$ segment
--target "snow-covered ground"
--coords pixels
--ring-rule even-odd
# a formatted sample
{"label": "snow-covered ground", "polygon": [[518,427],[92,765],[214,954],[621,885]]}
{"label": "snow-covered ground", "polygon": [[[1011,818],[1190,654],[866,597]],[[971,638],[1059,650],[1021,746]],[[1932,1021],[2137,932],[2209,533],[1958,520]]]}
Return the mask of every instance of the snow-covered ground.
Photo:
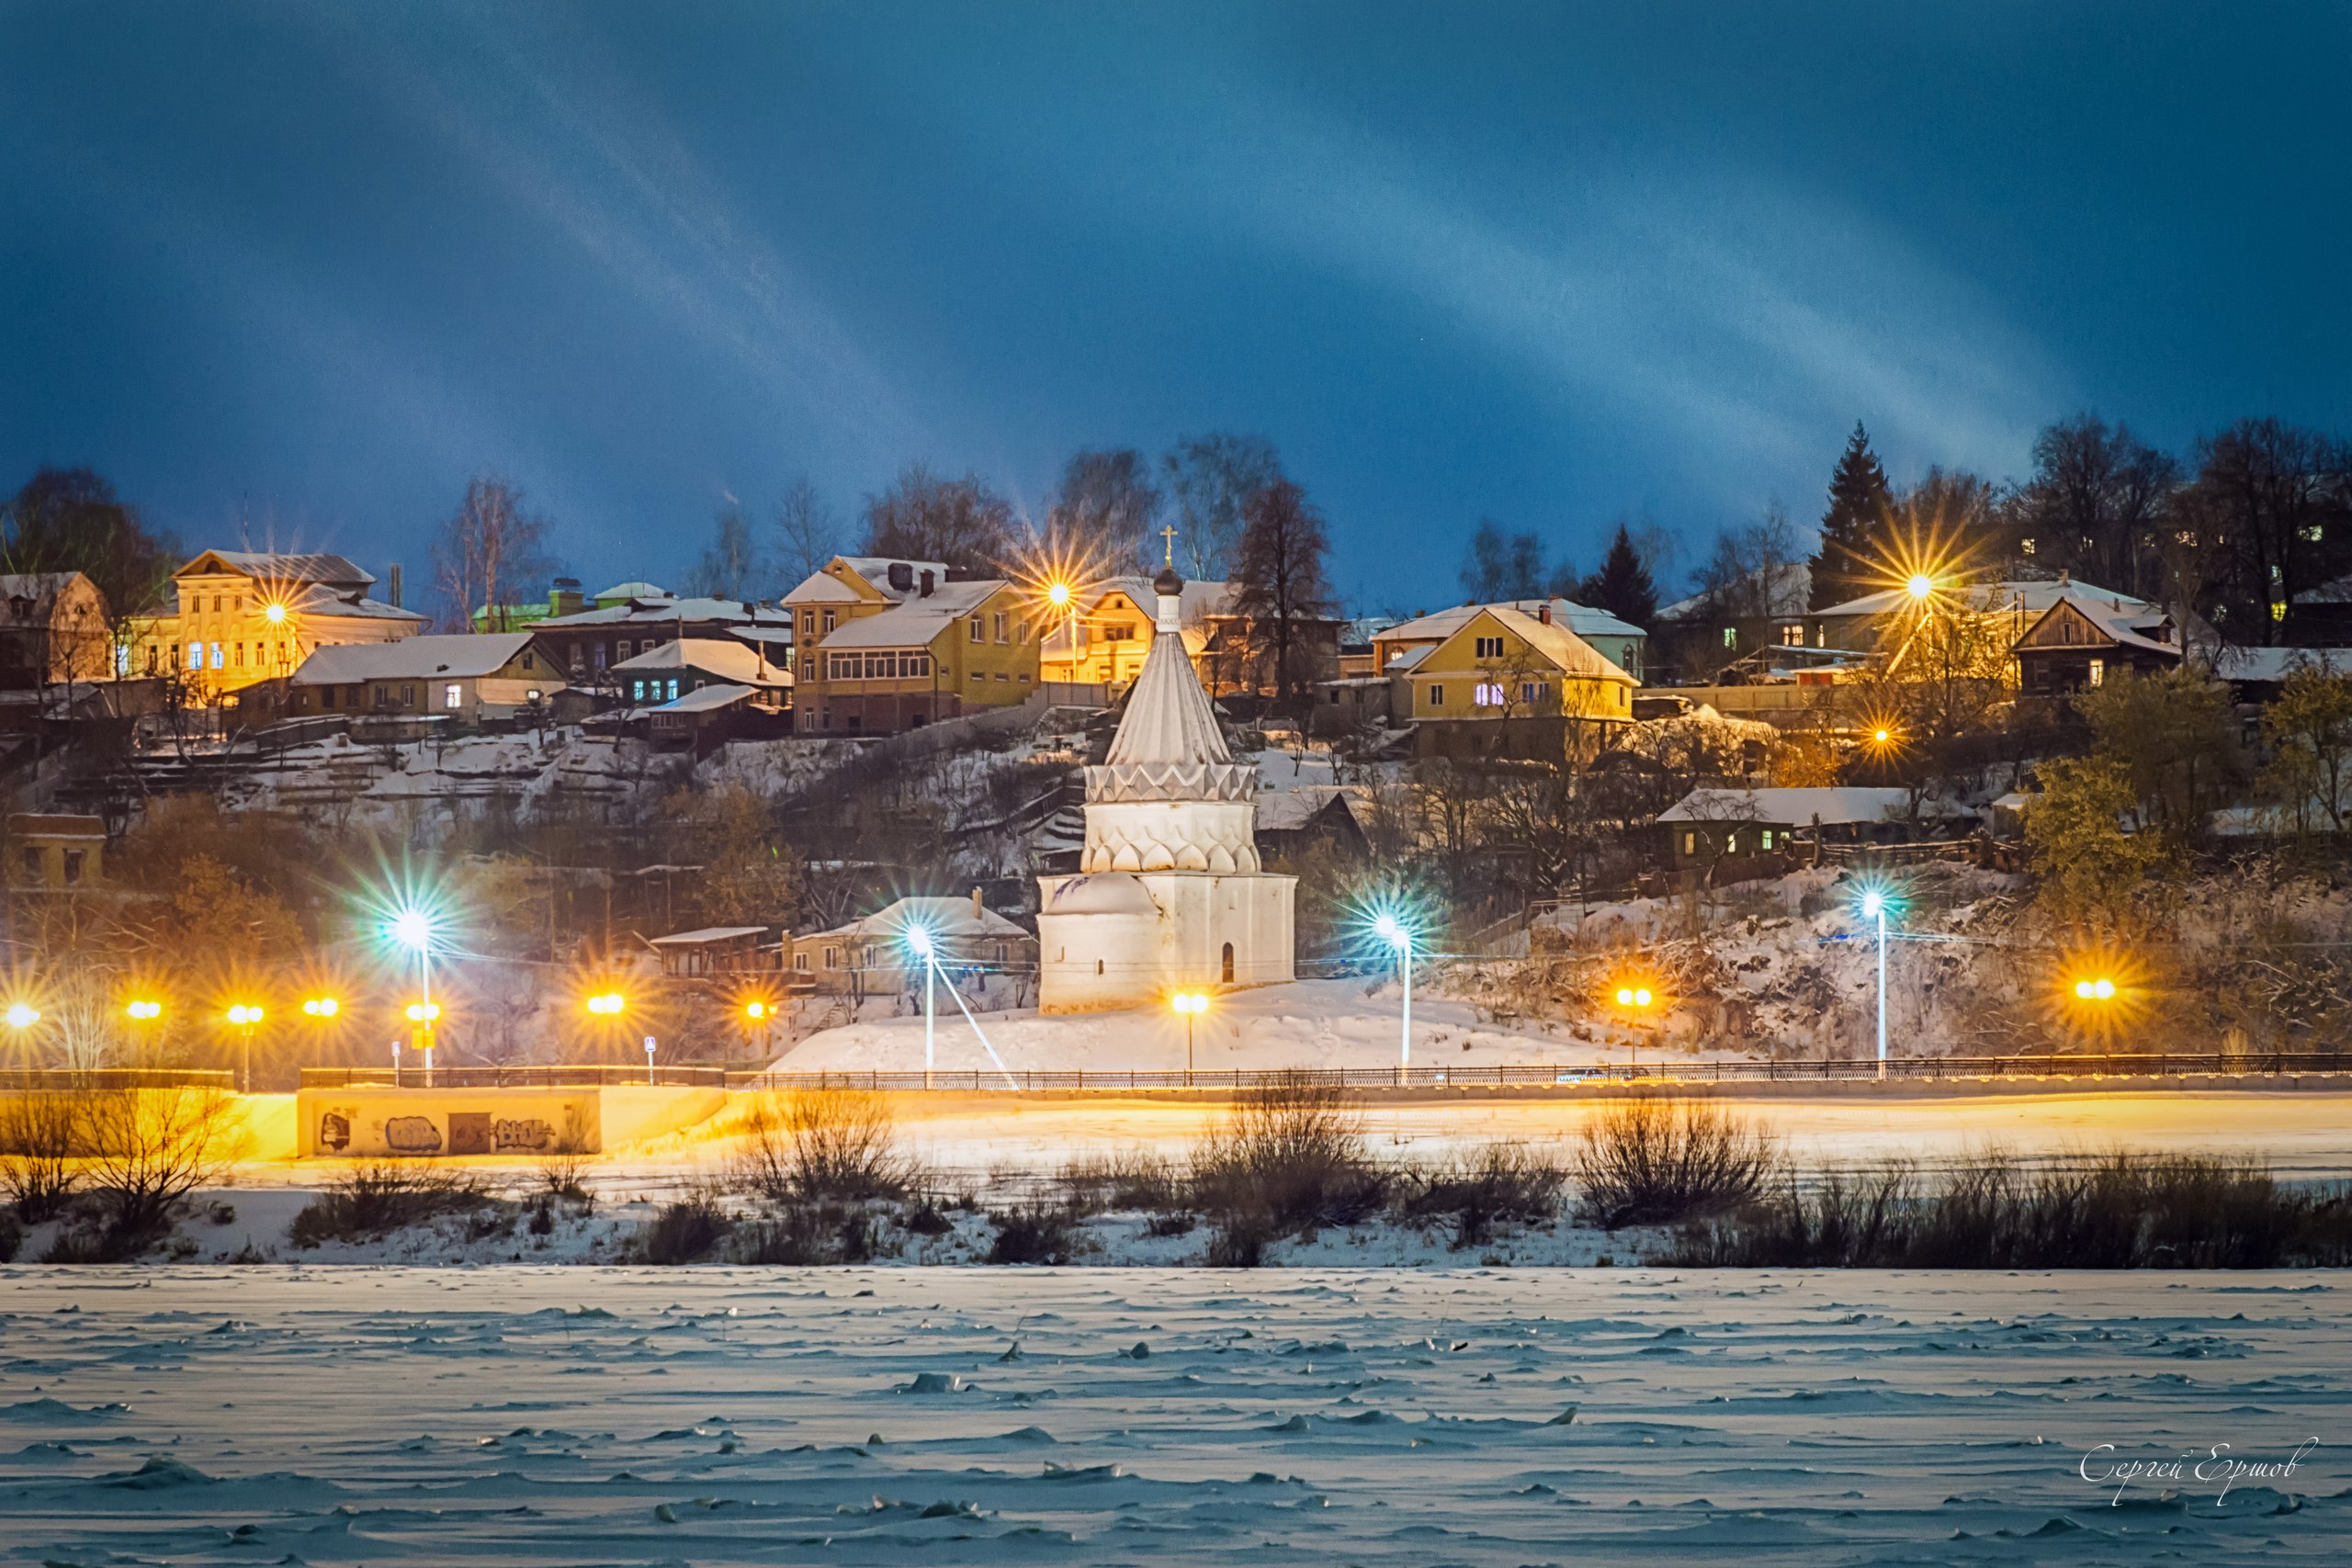
{"label": "snow-covered ground", "polygon": [[[1392,976],[1307,981],[1219,993],[1194,1027],[1193,1064],[1201,1072],[1296,1067],[1394,1068],[1401,1055],[1401,994]],[[970,1022],[943,990],[936,1001],[935,1066],[965,1074],[994,1071],[988,1046],[1011,1071],[1182,1071],[1187,1066],[1186,1021],[1159,1008],[1047,1017],[1033,1010],[978,1012]],[[1413,999],[1412,1065],[1419,1067],[1566,1065],[1630,1060],[1634,1049],[1621,1033],[1584,1026],[1544,1022],[1498,1024],[1475,1002],[1417,992]],[[882,1019],[869,1003],[866,1020],[811,1035],[790,1047],[774,1065],[782,1073],[922,1069],[924,1021],[919,1010]]]}
{"label": "snow-covered ground", "polygon": [[[485,1564],[819,1562],[1685,1563],[2341,1562],[2350,1490],[2337,1429],[2352,1391],[2352,1303],[2342,1281],[2316,1275],[2002,1275],[1458,1271],[1420,1277],[1339,1269],[1279,1276],[1018,1270],[452,1270],[191,1268],[134,1274],[0,1269],[0,1563],[229,1562]],[[2225,1485],[2208,1453],[2279,1464],[2315,1437],[2292,1474]],[[2084,1477],[2188,1453],[2178,1479],[2117,1487]]]}

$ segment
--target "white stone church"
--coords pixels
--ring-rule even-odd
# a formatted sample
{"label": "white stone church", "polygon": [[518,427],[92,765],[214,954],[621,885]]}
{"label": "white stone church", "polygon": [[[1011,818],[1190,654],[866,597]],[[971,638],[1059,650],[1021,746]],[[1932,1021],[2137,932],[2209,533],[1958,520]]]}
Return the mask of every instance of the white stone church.
{"label": "white stone church", "polygon": [[1040,1010],[1052,1014],[1159,1004],[1174,989],[1290,982],[1294,977],[1294,877],[1263,872],[1254,842],[1256,769],[1232,760],[1182,637],[1180,602],[1184,581],[1170,569],[1156,579],[1155,637],[1103,765],[1087,767],[1085,845],[1079,874],[1040,878]]}

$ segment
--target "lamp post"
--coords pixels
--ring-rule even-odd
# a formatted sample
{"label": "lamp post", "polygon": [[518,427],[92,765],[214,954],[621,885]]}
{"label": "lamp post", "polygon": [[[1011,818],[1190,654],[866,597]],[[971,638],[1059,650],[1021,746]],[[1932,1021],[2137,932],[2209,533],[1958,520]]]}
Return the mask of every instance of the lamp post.
{"label": "lamp post", "polygon": [[432,1088],[434,1064],[435,1023],[440,1013],[439,1007],[428,1000],[421,1000],[406,1008],[406,1015],[413,1026],[413,1038],[423,1056],[425,1088]]}
{"label": "lamp post", "polygon": [[1864,891],[1860,906],[1862,914],[1874,919],[1876,927],[1876,987],[1877,994],[1876,1041],[1878,1077],[1883,1080],[1887,1077],[1886,963],[1887,957],[1886,924],[1888,897],[1883,889],[1871,888]]}
{"label": "lamp post", "polygon": [[260,1005],[238,1004],[228,1009],[227,1021],[240,1031],[242,1045],[240,1092],[251,1094],[251,1047],[254,1030],[263,1020],[266,1011]]}
{"label": "lamp post", "polygon": [[1396,1081],[1401,1086],[1406,1083],[1409,1069],[1410,1031],[1412,931],[1394,913],[1383,913],[1374,921],[1374,933],[1392,946],[1396,953],[1402,992],[1400,1035],[1400,1057]]}
{"label": "lamp post", "polygon": [[1195,1025],[1198,1016],[1204,1012],[1208,998],[1204,993],[1196,991],[1179,991],[1170,998],[1173,1010],[1185,1019],[1187,1029],[1187,1054],[1186,1088],[1193,1087],[1195,1061]]}
{"label": "lamp post", "polygon": [[1642,1025],[1648,1010],[1653,1006],[1655,998],[1653,991],[1645,986],[1629,984],[1620,987],[1615,993],[1616,1003],[1634,1016],[1634,1023],[1631,1032],[1631,1069],[1638,1074],[1638,1051]]}
{"label": "lamp post", "polygon": [[770,1035],[775,1008],[764,999],[753,998],[744,1004],[743,1011],[747,1021],[747,1028],[756,1032],[762,1064],[765,1065],[770,1045]]}
{"label": "lamp post", "polygon": [[904,930],[902,940],[907,950],[922,961],[924,970],[924,1089],[933,1088],[935,1032],[933,981],[936,969],[934,935],[927,926],[910,923]]}

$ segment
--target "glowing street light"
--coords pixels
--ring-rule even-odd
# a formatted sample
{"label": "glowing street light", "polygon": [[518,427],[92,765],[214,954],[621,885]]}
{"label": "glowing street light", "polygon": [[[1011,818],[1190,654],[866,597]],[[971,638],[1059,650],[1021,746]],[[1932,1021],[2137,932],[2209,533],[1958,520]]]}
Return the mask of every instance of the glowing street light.
{"label": "glowing street light", "polygon": [[763,998],[755,997],[744,1000],[741,1009],[748,1032],[755,1032],[763,1063],[766,1057],[770,1030],[778,1010],[775,1004]]}
{"label": "glowing street light", "polygon": [[1879,1078],[1883,1079],[1887,1077],[1887,1010],[1886,1007],[1887,917],[1893,896],[1882,885],[1864,887],[1860,899],[1860,910],[1864,917],[1874,920],[1876,929],[1876,1044]]}
{"label": "glowing street light", "polygon": [[9,1005],[5,1013],[0,1015],[10,1028],[20,1032],[30,1028],[41,1020],[40,1010],[20,1002]]}
{"label": "glowing street light", "polygon": [[1187,1028],[1187,1088],[1191,1087],[1194,1069],[1194,1035],[1197,1018],[1205,1011],[1208,1001],[1206,993],[1196,991],[1178,991],[1170,998],[1172,1010],[1185,1018]]}
{"label": "glowing street light", "polygon": [[1905,592],[1916,603],[1923,603],[1932,597],[1935,591],[1935,583],[1931,577],[1924,573],[1914,573],[1907,579],[1905,588]]}
{"label": "glowing street light", "polygon": [[305,999],[301,1005],[301,1010],[305,1015],[322,1021],[335,1018],[339,1012],[339,1000],[331,997],[317,997]]}
{"label": "glowing street light", "polygon": [[2082,1000],[2108,1001],[2114,999],[2118,989],[2110,978],[2100,976],[2077,980],[2074,988],[2075,996]]}
{"label": "glowing street light", "polygon": [[1400,1032],[1400,1059],[1397,1080],[1400,1085],[1405,1083],[1409,1068],[1411,976],[1411,952],[1415,934],[1394,911],[1384,911],[1375,918],[1373,927],[1374,934],[1396,951],[1402,992],[1402,1004]]}
{"label": "glowing street light", "polygon": [[619,992],[605,992],[589,996],[585,1000],[585,1007],[590,1012],[604,1016],[617,1016],[625,1010],[625,998]]}
{"label": "glowing street light", "polygon": [[910,922],[903,928],[900,940],[908,951],[922,962],[924,972],[924,1088],[933,1088],[935,1033],[933,984],[936,969],[936,937],[927,925]]}
{"label": "glowing street light", "polygon": [[233,1004],[225,1014],[228,1022],[239,1029],[241,1037],[241,1092],[251,1093],[251,1047],[254,1030],[264,1021],[265,1010],[259,1004]]}
{"label": "glowing street light", "polygon": [[133,1021],[153,1021],[160,1019],[164,1007],[159,1001],[143,998],[129,1001],[125,1010],[127,1016]]}
{"label": "glowing street light", "polygon": [[273,626],[282,626],[288,618],[288,612],[284,604],[273,602],[266,606],[265,612],[266,618]]}

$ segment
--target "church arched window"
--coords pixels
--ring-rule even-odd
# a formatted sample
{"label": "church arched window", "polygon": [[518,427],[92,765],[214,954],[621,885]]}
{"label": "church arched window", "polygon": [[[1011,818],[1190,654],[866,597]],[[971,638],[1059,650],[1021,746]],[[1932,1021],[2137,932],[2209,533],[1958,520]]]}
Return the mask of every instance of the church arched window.
{"label": "church arched window", "polygon": [[1227,942],[1223,945],[1222,953],[1222,982],[1227,984],[1233,983],[1235,976],[1235,951],[1232,942]]}

